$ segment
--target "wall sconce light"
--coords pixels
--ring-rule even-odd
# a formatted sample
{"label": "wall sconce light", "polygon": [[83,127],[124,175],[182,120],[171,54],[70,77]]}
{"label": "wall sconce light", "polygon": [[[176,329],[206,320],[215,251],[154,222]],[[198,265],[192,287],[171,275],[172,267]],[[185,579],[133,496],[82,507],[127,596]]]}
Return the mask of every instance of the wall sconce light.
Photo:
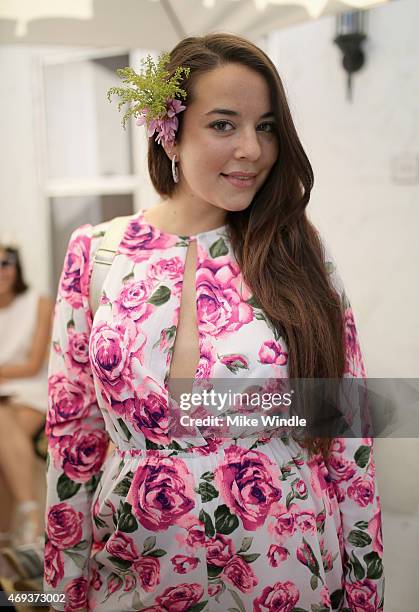
{"label": "wall sconce light", "polygon": [[366,37],[365,31],[366,11],[353,11],[341,13],[336,16],[336,35],[333,42],[336,43],[343,53],[342,64],[347,74],[347,99],[352,102],[352,74],[361,69],[365,61],[365,56],[361,46]]}

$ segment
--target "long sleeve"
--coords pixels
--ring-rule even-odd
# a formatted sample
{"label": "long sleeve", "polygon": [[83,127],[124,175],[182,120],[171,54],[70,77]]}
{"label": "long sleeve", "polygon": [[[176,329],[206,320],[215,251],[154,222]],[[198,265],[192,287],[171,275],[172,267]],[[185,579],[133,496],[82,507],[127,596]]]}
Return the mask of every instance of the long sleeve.
{"label": "long sleeve", "polygon": [[53,602],[54,609],[70,611],[86,607],[86,595],[88,584],[88,566],[92,536],[90,507],[92,496],[101,473],[101,468],[106,454],[108,439],[102,414],[97,403],[92,373],[89,363],[88,349],[92,318],[88,302],[89,281],[91,273],[92,225],[84,225],[73,232],[69,243],[59,284],[54,316],[51,348],[48,372],[48,409],[46,421],[46,433],[48,440],[47,479],[47,495],[45,517],[45,529],[44,592],[66,595],[67,603]]}
{"label": "long sleeve", "polygon": [[[335,599],[332,603],[340,602],[338,609],[344,612],[363,609],[372,611],[382,611],[384,604],[384,586],[385,582],[382,562],[383,552],[381,513],[380,499],[376,480],[372,438],[348,438],[334,438],[327,467],[335,489],[339,506],[342,526],[339,536],[344,562],[344,579],[341,593],[335,593]],[[328,264],[332,282],[341,297],[345,319],[345,349],[346,357],[345,378],[361,378],[365,379],[366,375],[353,312],[334,262],[329,255]]]}

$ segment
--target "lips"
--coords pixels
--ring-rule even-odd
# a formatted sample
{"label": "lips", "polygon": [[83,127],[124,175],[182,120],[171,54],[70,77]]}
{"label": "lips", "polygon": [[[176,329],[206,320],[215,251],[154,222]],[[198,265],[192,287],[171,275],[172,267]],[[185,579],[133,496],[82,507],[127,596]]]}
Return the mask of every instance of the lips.
{"label": "lips", "polygon": [[255,177],[257,173],[247,172],[233,172],[229,173],[221,173],[225,176],[228,176],[241,179],[248,179],[253,178]]}
{"label": "lips", "polygon": [[236,173],[226,174],[222,173],[221,175],[232,185],[239,188],[247,188],[253,186],[255,183],[255,174],[242,174]]}

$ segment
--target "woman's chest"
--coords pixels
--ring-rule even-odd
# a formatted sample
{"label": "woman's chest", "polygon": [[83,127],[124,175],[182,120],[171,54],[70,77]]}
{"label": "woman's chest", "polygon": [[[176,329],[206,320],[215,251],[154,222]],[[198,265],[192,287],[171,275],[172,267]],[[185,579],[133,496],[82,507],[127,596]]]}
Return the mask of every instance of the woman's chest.
{"label": "woman's chest", "polygon": [[[93,324],[90,345],[90,356],[94,373],[111,381],[114,396],[135,387],[144,378],[151,378],[163,386],[175,379],[192,380],[206,378],[264,378],[268,376],[286,376],[287,350],[284,342],[268,322],[262,310],[256,306],[249,289],[244,282],[236,261],[227,253],[218,254],[216,249],[206,249],[195,240],[180,247],[148,253],[142,258],[138,253],[135,260],[122,254],[116,258],[105,281],[103,289],[104,294]],[[123,384],[113,384],[113,377],[123,378]],[[101,364],[102,355],[106,362]]]}

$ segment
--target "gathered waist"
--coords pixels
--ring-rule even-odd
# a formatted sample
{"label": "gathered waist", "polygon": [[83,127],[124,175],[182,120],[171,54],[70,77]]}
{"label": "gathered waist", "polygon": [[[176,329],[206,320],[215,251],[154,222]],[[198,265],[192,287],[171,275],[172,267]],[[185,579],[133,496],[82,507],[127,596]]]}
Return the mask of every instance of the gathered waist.
{"label": "gathered waist", "polygon": [[238,438],[208,439],[207,444],[203,445],[190,446],[185,448],[175,443],[172,447],[159,448],[156,444],[156,448],[123,448],[111,440],[111,443],[114,448],[109,450],[124,459],[131,457],[136,458],[156,456],[173,456],[189,458],[196,458],[214,455],[233,445],[249,450],[257,449],[262,450],[267,444],[274,443],[284,444],[278,439],[270,438],[258,439],[247,437],[249,438]]}
{"label": "gathered waist", "polygon": [[[122,449],[115,446],[115,451],[121,458],[125,459],[129,457],[136,458],[156,456],[160,456],[164,457],[171,456],[177,456],[194,458],[202,455],[213,454],[208,452],[203,453],[193,452],[193,451],[197,449],[192,449],[192,452],[190,451],[180,450],[182,451],[167,448],[161,449]],[[219,447],[217,450],[212,452],[220,451]]]}

